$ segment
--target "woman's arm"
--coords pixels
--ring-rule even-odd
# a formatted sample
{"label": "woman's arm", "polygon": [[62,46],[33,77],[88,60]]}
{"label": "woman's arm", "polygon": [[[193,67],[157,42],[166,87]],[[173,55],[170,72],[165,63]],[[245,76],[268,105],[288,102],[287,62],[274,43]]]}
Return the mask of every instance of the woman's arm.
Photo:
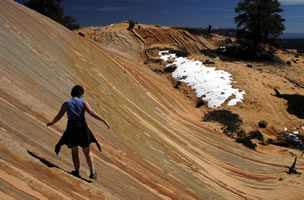
{"label": "woman's arm", "polygon": [[110,127],[106,120],[104,119],[93,110],[92,109],[89,105],[88,102],[84,101],[85,110],[93,117],[96,119],[101,121],[104,122],[108,129],[110,129]]}
{"label": "woman's arm", "polygon": [[66,111],[66,104],[64,103],[61,108],[57,115],[55,117],[52,121],[52,122],[47,123],[47,126],[51,126],[57,122],[62,118]]}

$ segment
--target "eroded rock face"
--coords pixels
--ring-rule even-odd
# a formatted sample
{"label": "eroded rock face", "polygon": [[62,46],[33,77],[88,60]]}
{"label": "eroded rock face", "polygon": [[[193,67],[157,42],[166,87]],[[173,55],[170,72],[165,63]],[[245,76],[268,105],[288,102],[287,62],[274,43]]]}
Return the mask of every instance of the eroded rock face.
{"label": "eroded rock face", "polygon": [[[175,91],[170,84],[136,63],[125,59],[105,49],[102,45],[89,40],[86,32],[84,37],[70,31],[50,20],[12,1],[1,0],[0,8],[0,151],[1,198],[32,199],[77,199],[81,198],[94,199],[252,199],[302,198],[304,193],[292,184],[296,179],[278,184],[279,177],[284,176],[284,171],[290,160],[287,155],[282,156],[278,149],[251,151],[241,145],[223,138],[220,132],[206,126],[201,121],[201,113]],[[100,153],[92,146],[94,161],[99,178],[91,184],[88,179],[89,172],[83,156],[80,154],[82,179],[76,178],[69,173],[73,168],[70,151],[63,147],[58,158],[53,148],[64,131],[66,123],[66,117],[50,129],[45,126],[57,113],[64,101],[70,98],[70,90],[76,83],[85,87],[85,98],[96,111],[108,120],[111,126],[109,133],[103,124],[87,116],[88,124],[101,144],[104,153]],[[303,182],[299,182],[298,187],[303,188]],[[298,167],[303,162],[298,158]],[[120,39],[125,36],[121,34],[116,37]]]}

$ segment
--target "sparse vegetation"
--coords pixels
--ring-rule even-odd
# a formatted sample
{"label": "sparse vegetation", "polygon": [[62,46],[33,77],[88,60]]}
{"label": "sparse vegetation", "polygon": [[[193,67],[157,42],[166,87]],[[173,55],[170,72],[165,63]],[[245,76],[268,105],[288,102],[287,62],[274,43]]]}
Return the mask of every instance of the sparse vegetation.
{"label": "sparse vegetation", "polygon": [[28,7],[46,16],[63,25],[71,30],[79,29],[80,28],[79,24],[76,24],[76,20],[73,17],[69,16],[64,16],[64,8],[59,4],[63,2],[63,0],[26,0],[28,1],[23,1],[23,4]]}
{"label": "sparse vegetation", "polygon": [[155,63],[161,64],[163,61],[162,59],[156,59],[151,58],[147,59],[144,63],[144,64]]}
{"label": "sparse vegetation", "polygon": [[198,98],[196,104],[196,108],[198,108],[204,105],[206,103],[201,99],[203,98]]}
{"label": "sparse vegetation", "polygon": [[251,137],[249,136],[242,136],[244,137],[240,137],[236,138],[236,142],[241,143],[245,146],[247,147],[255,150],[257,145],[255,144],[251,141]]}
{"label": "sparse vegetation", "polygon": [[131,31],[132,31],[132,29],[136,26],[134,25],[138,23],[136,22],[135,21],[131,19],[131,20],[128,21],[129,25],[128,30]]}
{"label": "sparse vegetation", "polygon": [[179,47],[179,49],[170,49],[172,48],[168,49],[170,53],[172,53],[176,54],[177,57],[186,57],[190,55],[190,54],[185,47]]}
{"label": "sparse vegetation", "polygon": [[258,126],[261,128],[266,128],[268,123],[266,121],[262,120],[258,122]]}
{"label": "sparse vegetation", "polygon": [[[270,64],[276,64],[274,65],[280,64],[278,65],[284,64],[284,61],[278,56],[274,54],[262,50],[259,52],[254,56],[253,56],[246,51],[243,51],[237,43],[234,42],[222,48],[219,48],[214,50],[208,49],[203,49],[199,51],[206,56],[213,58],[219,57],[222,60],[230,60],[228,61],[235,60],[249,61],[260,62],[267,62]],[[224,44],[224,41],[222,41],[222,44]]]}
{"label": "sparse vegetation", "polygon": [[286,21],[278,14],[283,11],[280,7],[280,3],[276,0],[266,0],[262,1],[252,0],[241,0],[235,10],[238,15],[234,19],[237,26],[237,42],[241,51],[250,56],[253,57],[272,60],[271,56],[275,52],[275,48],[279,47],[280,41],[279,36],[285,29],[283,22]]}
{"label": "sparse vegetation", "polygon": [[241,123],[242,125],[242,121],[239,116],[240,115],[230,112],[232,111],[226,110],[213,110],[215,111],[208,112],[204,117],[203,121],[214,121],[224,125],[224,129],[225,129],[229,132],[235,132],[239,131],[240,127]]}
{"label": "sparse vegetation", "polygon": [[207,29],[208,33],[211,33],[212,27],[209,23],[208,30]]}
{"label": "sparse vegetation", "polygon": [[262,133],[260,131],[257,130],[249,132],[249,137],[252,139],[256,139],[262,141],[264,141],[264,137]]}
{"label": "sparse vegetation", "polygon": [[304,149],[304,136],[300,134],[294,135],[293,133],[293,135],[285,131],[279,133],[276,139],[271,139],[267,140],[267,143],[270,144],[276,145],[284,147],[292,148],[297,149]]}
{"label": "sparse vegetation", "polygon": [[201,52],[200,53],[204,54],[205,56],[209,56],[211,58],[215,58],[219,55],[216,50],[207,49],[203,49],[199,51]]}
{"label": "sparse vegetation", "polygon": [[288,107],[287,109],[288,113],[289,113],[296,116],[301,119],[304,119],[304,106],[303,101],[304,103],[304,97],[303,95],[295,94],[280,94],[280,92],[279,91],[275,89],[276,96],[279,98],[282,98],[288,101],[287,103]]}
{"label": "sparse vegetation", "polygon": [[177,67],[176,65],[171,65],[169,66],[164,68],[164,73],[171,73],[175,71]]}
{"label": "sparse vegetation", "polygon": [[257,139],[264,142],[264,138],[261,132],[257,131],[251,131],[248,136],[241,127],[242,121],[239,116],[240,115],[230,112],[232,111],[226,110],[216,110],[214,111],[208,112],[204,117],[203,121],[214,121],[224,125],[223,130],[224,133],[230,137],[234,138],[236,142],[241,143],[245,146],[252,149],[256,149],[256,144],[252,142],[252,139]]}
{"label": "sparse vegetation", "polygon": [[226,38],[226,39],[219,42],[218,45],[218,46],[222,46],[227,47],[232,46],[234,44],[231,38],[230,37]]}

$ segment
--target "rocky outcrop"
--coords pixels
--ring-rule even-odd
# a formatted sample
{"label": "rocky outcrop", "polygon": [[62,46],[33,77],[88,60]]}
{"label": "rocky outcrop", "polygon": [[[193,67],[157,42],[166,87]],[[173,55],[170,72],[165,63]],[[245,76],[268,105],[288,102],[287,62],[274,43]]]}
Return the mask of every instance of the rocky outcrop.
{"label": "rocky outcrop", "polygon": [[[303,199],[303,181],[299,181],[296,176],[290,176],[289,180],[281,184],[277,180],[285,174],[286,167],[291,159],[272,147],[252,151],[222,136],[221,132],[207,122],[201,122],[201,112],[195,108],[173,88],[169,81],[158,76],[147,69],[144,64],[140,64],[138,52],[144,50],[132,33],[128,29],[127,22],[121,28],[116,25],[99,28],[87,28],[88,32],[81,30],[84,38],[43,16],[10,0],[0,0],[0,7],[0,139],[0,199],[152,199]],[[95,167],[99,176],[97,180],[89,180],[89,171],[84,158],[80,155],[82,179],[72,176],[73,165],[69,149],[65,147],[61,150],[60,157],[55,154],[54,148],[66,127],[66,117],[52,127],[46,127],[46,123],[56,115],[63,102],[70,98],[70,90],[76,83],[85,87],[85,98],[94,110],[104,117],[111,125],[110,131],[102,124],[87,115],[87,121],[97,140],[101,142],[102,154],[92,145]],[[304,164],[300,157],[297,162],[299,169]],[[182,38],[171,35],[178,43]],[[254,84],[254,79],[249,79],[250,84]],[[260,109],[255,104],[253,109]],[[187,41],[194,41],[188,37]]]}

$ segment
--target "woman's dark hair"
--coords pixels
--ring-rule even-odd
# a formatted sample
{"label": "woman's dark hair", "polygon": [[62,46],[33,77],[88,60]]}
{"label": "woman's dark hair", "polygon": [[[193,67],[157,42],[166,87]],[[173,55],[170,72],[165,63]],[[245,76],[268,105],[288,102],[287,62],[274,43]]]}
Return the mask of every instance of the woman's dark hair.
{"label": "woman's dark hair", "polygon": [[74,97],[81,97],[79,96],[83,95],[84,91],[83,87],[79,85],[75,85],[77,86],[74,86],[71,92],[71,96]]}

